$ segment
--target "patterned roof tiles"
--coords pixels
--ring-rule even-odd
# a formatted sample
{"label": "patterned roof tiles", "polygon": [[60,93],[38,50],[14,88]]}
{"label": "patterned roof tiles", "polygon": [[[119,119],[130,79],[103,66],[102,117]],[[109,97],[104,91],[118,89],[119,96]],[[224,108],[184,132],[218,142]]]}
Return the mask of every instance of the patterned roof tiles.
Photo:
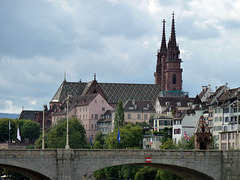
{"label": "patterned roof tiles", "polygon": [[[108,103],[116,103],[120,100],[124,102],[130,99],[131,100],[151,101],[156,99],[158,95],[161,91],[161,89],[160,85],[150,84],[133,84],[111,83],[98,83],[98,85],[107,99]],[[77,82],[69,82],[63,81],[59,88],[53,97],[51,101],[56,101],[63,102],[67,97],[67,93],[68,91],[70,95],[75,96],[79,96],[83,94],[83,92],[86,92],[86,88],[91,88],[86,86],[89,83]]]}
{"label": "patterned roof tiles", "polygon": [[137,101],[142,100],[140,101],[154,100],[156,99],[161,90],[161,89],[160,85],[150,84],[129,84],[111,83],[99,83],[100,88],[101,88],[105,95],[109,103],[115,103],[119,101],[120,100],[124,102],[130,99],[133,100],[133,99]]}

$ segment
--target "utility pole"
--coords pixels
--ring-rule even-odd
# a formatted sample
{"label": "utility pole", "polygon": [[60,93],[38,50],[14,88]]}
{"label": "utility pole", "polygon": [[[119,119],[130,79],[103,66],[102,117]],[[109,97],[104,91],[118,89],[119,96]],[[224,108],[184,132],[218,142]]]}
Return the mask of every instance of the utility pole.
{"label": "utility pole", "polygon": [[237,138],[236,136],[237,142],[237,151],[239,148],[239,90],[238,88],[237,101]]}
{"label": "utility pole", "polygon": [[70,148],[69,143],[69,128],[68,115],[68,108],[69,94],[67,97],[67,129],[66,140],[66,144],[65,149],[69,149]]}
{"label": "utility pole", "polygon": [[43,117],[42,130],[42,149],[45,149],[44,134],[44,128],[45,130],[44,123],[44,119],[45,111],[44,113],[45,108],[44,101],[43,102]]}

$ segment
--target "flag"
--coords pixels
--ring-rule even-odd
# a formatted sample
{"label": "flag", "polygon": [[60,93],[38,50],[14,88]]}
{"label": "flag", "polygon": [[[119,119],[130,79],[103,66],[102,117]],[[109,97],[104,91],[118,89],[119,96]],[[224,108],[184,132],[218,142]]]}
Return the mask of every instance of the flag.
{"label": "flag", "polygon": [[21,139],[19,127],[18,126],[17,133],[17,138],[20,142],[21,140]]}
{"label": "flag", "polygon": [[153,138],[151,136],[150,143],[150,148],[153,143]]}
{"label": "flag", "polygon": [[11,128],[11,124],[9,120],[9,131]]}
{"label": "flag", "polygon": [[120,136],[120,132],[118,128],[118,134],[117,139],[120,144],[121,141]]}
{"label": "flag", "polygon": [[184,131],[184,136],[185,138],[189,143],[190,139],[186,131]]}
{"label": "flag", "polygon": [[90,142],[90,143],[92,147],[92,142],[91,137],[89,134]]}

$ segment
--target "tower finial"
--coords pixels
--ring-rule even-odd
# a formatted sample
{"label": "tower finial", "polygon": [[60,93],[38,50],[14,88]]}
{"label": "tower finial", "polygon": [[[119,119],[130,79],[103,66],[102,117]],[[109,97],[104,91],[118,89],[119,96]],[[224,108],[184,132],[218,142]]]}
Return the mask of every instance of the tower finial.
{"label": "tower finial", "polygon": [[167,51],[166,43],[165,32],[165,24],[166,22],[164,18],[162,22],[163,22],[162,40],[160,50],[161,53],[166,53]]}
{"label": "tower finial", "polygon": [[66,70],[64,70],[64,81],[66,81]]}
{"label": "tower finial", "polygon": [[94,73],[94,81],[96,81],[96,73]]}

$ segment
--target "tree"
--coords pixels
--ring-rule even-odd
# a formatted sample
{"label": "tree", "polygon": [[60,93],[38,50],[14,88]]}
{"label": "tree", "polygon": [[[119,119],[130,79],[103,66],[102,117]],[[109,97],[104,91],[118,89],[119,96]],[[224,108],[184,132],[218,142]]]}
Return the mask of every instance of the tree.
{"label": "tree", "polygon": [[32,140],[39,138],[40,134],[40,124],[37,123],[30,120],[26,120],[23,125],[21,129],[22,130],[21,135],[23,137],[29,140],[30,143],[34,141]]}
{"label": "tree", "polygon": [[96,149],[101,149],[106,148],[105,140],[101,131],[96,135],[96,136],[93,143],[93,148]]}
{"label": "tree", "polygon": [[[45,137],[45,147],[48,148],[64,148],[66,144],[66,130],[67,122],[65,119],[58,121],[58,124],[52,126],[46,134]],[[85,130],[80,121],[76,118],[70,118],[69,121],[69,144],[71,148],[84,148],[88,147],[87,143],[86,134]],[[39,138],[35,145],[35,147],[41,147],[42,145],[42,138]]]}
{"label": "tree", "polygon": [[168,142],[168,139],[172,139],[172,135],[171,131],[172,133],[172,128],[168,128],[166,126],[163,130],[162,132],[161,130],[162,136],[161,141],[163,145],[167,140]]}
{"label": "tree", "polygon": [[190,138],[190,140],[188,141],[183,137],[180,139],[177,145],[178,148],[185,149],[194,149],[194,136],[193,134]]}
{"label": "tree", "polygon": [[147,179],[148,180],[155,180],[155,178],[157,173],[157,169],[155,168],[147,167],[145,166],[141,168],[136,174],[134,179],[137,180],[143,180]]}
{"label": "tree", "polygon": [[184,178],[178,176],[172,173],[159,169],[157,172],[156,179],[154,180],[184,180]]}
{"label": "tree", "polygon": [[117,148],[121,149],[132,148],[140,148],[140,144],[142,141],[143,137],[142,130],[143,132],[142,127],[138,126],[135,126],[131,124],[127,124],[127,125],[123,127],[119,127],[120,136],[121,140],[121,143],[118,142],[117,137],[118,133],[118,129],[116,129],[108,135],[106,140],[106,144],[109,149],[113,149]]}
{"label": "tree", "polygon": [[123,105],[122,101],[119,101],[117,106],[114,120],[114,126],[116,130],[119,126],[123,126],[125,125],[124,112]]}
{"label": "tree", "polygon": [[161,149],[176,149],[177,148],[176,144],[173,140],[169,138],[162,146],[161,144]]}

